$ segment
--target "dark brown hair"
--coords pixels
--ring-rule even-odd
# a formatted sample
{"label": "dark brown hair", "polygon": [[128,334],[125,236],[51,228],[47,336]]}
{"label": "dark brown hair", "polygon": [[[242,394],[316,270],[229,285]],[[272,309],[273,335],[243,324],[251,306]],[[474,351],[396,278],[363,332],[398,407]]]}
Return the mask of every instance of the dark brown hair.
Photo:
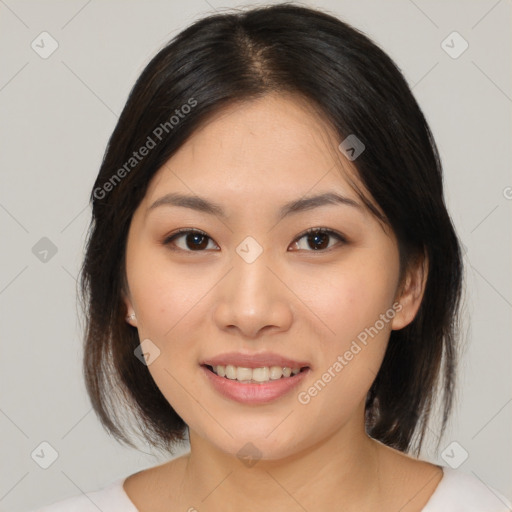
{"label": "dark brown hair", "polygon": [[[438,384],[442,390],[442,430],[445,426],[453,403],[459,307],[462,284],[462,261],[459,242],[444,202],[441,164],[435,143],[426,120],[395,62],[365,35],[330,14],[291,4],[282,4],[204,17],[181,32],[150,61],[134,85],[110,139],[90,198],[93,212],[80,279],[82,305],[85,312],[84,377],[94,410],[109,433],[120,441],[136,448],[127,431],[133,417],[139,425],[132,431],[153,446],[171,453],[175,443],[186,438],[187,426],[163,396],[147,369],[133,353],[140,343],[137,330],[125,322],[126,308],[121,296],[126,287],[125,246],[132,215],[140,203],[154,174],[210,115],[237,101],[249,101],[272,92],[296,94],[320,110],[341,141],[352,133],[366,146],[355,162],[361,182],[384,214],[380,213],[365,196],[361,196],[373,214],[392,228],[399,243],[401,276],[418,255],[428,256],[428,276],[424,297],[415,319],[402,330],[392,331],[383,363],[366,398],[366,429],[370,436],[398,450],[410,452],[415,434],[419,455]],[[135,159],[133,152],[150,145],[150,138],[154,144],[144,157]]]}

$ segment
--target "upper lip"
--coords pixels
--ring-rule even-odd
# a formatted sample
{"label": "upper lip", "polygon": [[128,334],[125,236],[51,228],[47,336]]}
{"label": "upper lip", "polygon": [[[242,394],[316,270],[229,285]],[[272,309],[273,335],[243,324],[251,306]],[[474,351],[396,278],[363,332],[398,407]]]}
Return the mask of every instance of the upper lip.
{"label": "upper lip", "polygon": [[254,354],[247,354],[231,352],[222,354],[206,359],[202,363],[202,365],[216,366],[219,365],[231,365],[240,367],[253,368],[267,367],[276,366],[293,368],[301,368],[310,366],[308,362],[294,360],[287,357],[269,352]]}

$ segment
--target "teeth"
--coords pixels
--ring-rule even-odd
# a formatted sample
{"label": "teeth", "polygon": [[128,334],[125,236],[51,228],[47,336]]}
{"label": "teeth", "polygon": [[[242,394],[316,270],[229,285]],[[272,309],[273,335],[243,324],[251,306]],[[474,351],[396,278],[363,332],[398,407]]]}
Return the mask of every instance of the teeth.
{"label": "teeth", "polygon": [[241,367],[237,367],[236,370],[236,378],[238,381],[242,381],[251,380],[252,378],[252,369],[248,368]]}
{"label": "teeth", "polygon": [[214,373],[221,377],[227,378],[231,380],[235,380],[246,383],[255,382],[268,382],[272,380],[277,380],[281,378],[287,378],[297,374],[300,372],[300,368],[281,367],[277,366],[254,368],[238,367],[231,365],[217,365],[212,367]]}
{"label": "teeth", "polygon": [[271,380],[276,380],[281,378],[282,374],[282,368],[278,366],[271,366],[269,370],[269,376]]}
{"label": "teeth", "polygon": [[235,380],[237,376],[237,374],[236,367],[235,367],[231,365],[227,365],[225,368],[225,375],[228,379]]}
{"label": "teeth", "polygon": [[251,375],[252,380],[254,380],[258,382],[264,382],[269,381],[269,374],[270,372],[268,367],[263,367],[261,368],[257,368],[252,370],[252,377]]}

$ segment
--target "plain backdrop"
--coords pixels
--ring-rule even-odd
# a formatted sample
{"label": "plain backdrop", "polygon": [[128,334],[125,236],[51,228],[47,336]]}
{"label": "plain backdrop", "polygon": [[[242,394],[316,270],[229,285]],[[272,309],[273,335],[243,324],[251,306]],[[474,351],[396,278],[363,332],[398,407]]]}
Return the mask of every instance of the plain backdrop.
{"label": "plain backdrop", "polygon": [[[120,477],[163,462],[148,446],[138,451],[121,446],[106,434],[93,412],[84,387],[81,370],[82,344],[76,301],[76,280],[90,216],[88,199],[107,142],[132,85],[149,60],[171,37],[205,14],[250,4],[225,0],[151,1],[104,0],[42,1],[0,0],[0,202],[1,254],[0,279],[1,383],[0,426],[2,434],[1,455],[0,510],[24,511],[83,492],[95,490]],[[446,202],[465,249],[466,278],[465,318],[466,348],[461,363],[457,404],[448,429],[440,433],[433,423],[423,458],[444,465],[455,464],[512,499],[512,314],[512,239],[511,110],[512,105],[511,0],[390,0],[326,1],[305,3],[325,9],[365,32],[393,58],[403,72],[427,118],[439,147],[445,174]],[[57,457],[46,470],[37,455]],[[441,449],[434,451],[432,445],[442,435]]]}

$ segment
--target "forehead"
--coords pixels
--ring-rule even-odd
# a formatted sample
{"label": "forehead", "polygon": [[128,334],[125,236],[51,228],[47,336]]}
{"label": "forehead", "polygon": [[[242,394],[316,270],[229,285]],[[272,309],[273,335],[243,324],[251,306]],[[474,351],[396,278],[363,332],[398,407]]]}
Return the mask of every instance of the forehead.
{"label": "forehead", "polygon": [[258,99],[236,103],[222,109],[210,116],[191,136],[156,174],[147,190],[146,202],[152,202],[162,194],[171,190],[181,190],[189,193],[212,194],[220,200],[228,200],[236,195],[245,195],[257,200],[262,197],[267,201],[280,198],[299,196],[333,187],[346,196],[357,199],[357,195],[350,185],[351,181],[360,184],[356,169],[337,148],[339,143],[336,133],[321,113],[305,100],[295,95],[280,95],[270,94]]}

